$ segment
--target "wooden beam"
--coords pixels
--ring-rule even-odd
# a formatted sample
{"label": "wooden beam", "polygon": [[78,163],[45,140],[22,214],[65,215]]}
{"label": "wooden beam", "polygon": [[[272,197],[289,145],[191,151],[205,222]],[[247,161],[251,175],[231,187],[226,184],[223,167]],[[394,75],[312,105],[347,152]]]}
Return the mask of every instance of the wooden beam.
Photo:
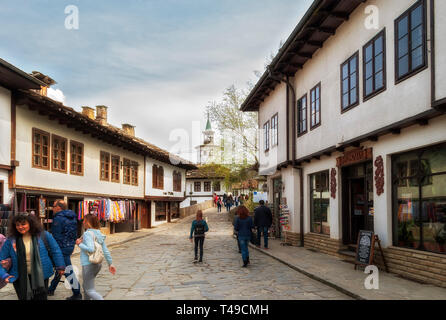
{"label": "wooden beam", "polygon": [[324,47],[323,46],[323,42],[319,41],[307,41],[307,44],[313,46],[320,48]]}
{"label": "wooden beam", "polygon": [[395,135],[399,135],[401,133],[401,129],[399,128],[393,128],[395,129],[391,129],[390,132]]}

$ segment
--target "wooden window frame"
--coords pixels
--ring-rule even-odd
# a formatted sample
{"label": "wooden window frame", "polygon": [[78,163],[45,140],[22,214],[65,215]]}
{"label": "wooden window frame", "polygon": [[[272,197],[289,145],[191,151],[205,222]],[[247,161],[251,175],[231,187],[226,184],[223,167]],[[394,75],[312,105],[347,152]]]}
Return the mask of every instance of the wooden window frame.
{"label": "wooden window frame", "polygon": [[[45,170],[50,170],[51,164],[50,165],[51,159],[51,137],[50,133],[47,132],[36,128],[32,128],[32,153],[31,151],[32,159],[32,168],[35,168]],[[48,140],[48,144],[47,149],[48,153],[46,157],[47,159],[47,166],[43,166],[43,137],[46,136]],[[39,134],[41,138],[40,149],[40,154],[36,154],[35,151],[35,134]],[[42,165],[36,165],[34,161],[35,156],[39,156],[41,164]]]}
{"label": "wooden window frame", "polygon": [[[425,0],[419,0],[414,4],[395,20],[394,24],[395,40],[395,84],[398,84],[412,77],[428,68],[428,57],[427,34],[427,6]],[[412,25],[411,14],[413,10],[421,5],[422,7],[422,20],[423,18],[422,25],[423,29],[422,33],[423,37],[422,41],[423,53],[423,64],[416,68],[412,70],[412,51],[413,53],[412,44]],[[408,73],[402,76],[399,76],[399,45],[398,24],[402,20],[407,17],[408,19],[408,51],[407,55],[409,59],[409,69]]]}
{"label": "wooden window frame", "polygon": [[[214,183],[214,192],[221,192],[221,183],[222,182],[218,181]],[[217,187],[218,185],[218,189]]]}
{"label": "wooden window frame", "polygon": [[[340,69],[340,75],[341,87],[340,96],[341,114],[348,111],[352,109],[360,104],[359,85],[360,85],[359,72],[359,50],[355,53],[343,63],[341,64]],[[351,81],[352,77],[351,68],[351,61],[356,58],[356,102],[351,104]],[[343,102],[344,90],[343,84],[345,79],[343,79],[343,69],[345,65],[348,65],[348,105],[344,108]]]}
{"label": "wooden window frame", "polygon": [[264,133],[264,151],[265,153],[269,151],[270,149],[270,120],[269,120],[263,125]]}
{"label": "wooden window frame", "polygon": [[[321,111],[322,103],[322,99],[321,82],[320,82],[310,90],[310,131],[314,130],[315,129],[320,126],[321,126],[322,119],[321,118],[322,113]],[[313,103],[316,103],[317,100],[319,100],[319,122],[312,125],[313,115],[312,111]],[[316,90],[319,89],[319,99],[316,99]],[[315,92],[315,101],[312,101],[312,92]],[[318,113],[315,111],[314,115],[316,115]]]}
{"label": "wooden window frame", "polygon": [[[100,181],[108,181],[108,183],[111,179],[111,154],[107,152],[103,151],[100,151],[100,164],[99,177]],[[104,174],[107,174],[108,172],[108,178],[104,178],[103,175],[103,171],[102,169],[104,163]],[[105,161],[103,161],[103,156],[105,159]]]}
{"label": "wooden window frame", "polygon": [[[70,140],[70,174],[74,175],[83,176],[84,174],[84,152],[85,152],[84,148],[84,144],[73,140]],[[82,169],[81,171],[83,172],[73,171],[73,169],[72,161],[73,157],[72,148],[73,146],[82,148],[81,160],[80,164]],[[75,165],[76,167],[79,163],[75,161]],[[79,156],[77,155],[79,154],[75,153],[76,156]]]}
{"label": "wooden window frame", "polygon": [[[363,46],[363,91],[363,103],[371,99],[385,91],[386,91],[387,87],[387,60],[386,53],[387,55],[386,36],[386,28],[384,28],[369,41]],[[375,70],[375,41],[382,36],[383,40],[383,47],[382,51],[383,59],[383,87],[379,89],[375,88],[376,73]],[[372,44],[372,70],[373,76],[372,74],[373,89],[371,93],[367,95],[366,88],[366,80],[367,82],[366,75],[366,48],[370,46]]]}
{"label": "wooden window frame", "polygon": [[164,190],[164,168],[162,166],[158,166],[157,176],[158,189]]}
{"label": "wooden window frame", "polygon": [[0,204],[4,204],[4,180],[0,180]]}
{"label": "wooden window frame", "polygon": [[[194,192],[201,192],[201,181],[195,181],[194,184]],[[197,184],[199,184],[199,188],[196,188]]]}
{"label": "wooden window frame", "polygon": [[[126,158],[123,158],[123,184],[130,185],[131,185],[131,160]],[[127,178],[128,180],[128,181],[126,180]]]}
{"label": "wooden window frame", "polygon": [[[308,131],[308,96],[309,95],[305,94],[298,100],[297,101],[297,114],[296,112],[297,118],[297,136],[299,137],[307,133]],[[301,116],[303,113],[302,111],[301,113],[302,105],[300,107],[299,105],[303,100],[305,98],[305,130],[301,132],[300,131],[300,124],[303,123],[304,123],[302,120],[301,122]]]}
{"label": "wooden window frame", "polygon": [[138,177],[138,171],[139,163],[136,161],[131,161],[131,166],[130,170],[131,176],[131,184],[134,186],[138,186],[139,182]]}
{"label": "wooden window frame", "polygon": [[[51,136],[51,171],[53,171],[61,173],[67,173],[67,155],[68,141],[67,139],[57,135],[53,134]],[[65,150],[62,150],[65,152],[65,156],[63,160],[60,156],[61,149],[57,149],[56,149],[54,145],[55,139],[58,140],[63,141],[65,144]],[[62,160],[65,163],[65,168],[64,170],[60,169],[54,167],[54,160],[58,160],[59,162],[59,168]],[[58,152],[58,159],[54,159],[54,152],[57,150]]]}
{"label": "wooden window frame", "polygon": [[182,177],[181,172],[173,171],[173,191],[176,192],[181,192],[181,183]]}
{"label": "wooden window frame", "polygon": [[[204,181],[203,184],[203,192],[212,192],[212,182],[210,181]],[[207,185],[210,188],[206,188]]]}
{"label": "wooden window frame", "polygon": [[271,148],[277,147],[279,143],[278,136],[278,112],[272,116],[271,121]]}
{"label": "wooden window frame", "polygon": [[[116,183],[120,183],[120,156],[111,154],[110,169],[111,167],[110,174],[111,182]],[[113,169],[116,168],[116,166],[113,165],[113,161],[115,158],[115,160],[117,159],[117,179],[114,179],[114,174]]]}
{"label": "wooden window frame", "polygon": [[152,167],[152,188],[154,189],[158,189],[158,181],[157,183],[158,175],[158,166],[154,164]]}

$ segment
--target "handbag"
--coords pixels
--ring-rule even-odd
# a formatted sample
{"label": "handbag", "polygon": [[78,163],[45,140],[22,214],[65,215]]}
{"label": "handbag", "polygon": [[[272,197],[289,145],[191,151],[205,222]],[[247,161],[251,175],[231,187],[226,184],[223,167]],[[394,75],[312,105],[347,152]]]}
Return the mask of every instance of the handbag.
{"label": "handbag", "polygon": [[104,260],[104,256],[102,247],[96,240],[96,238],[93,232],[92,231],[94,246],[94,252],[91,253],[87,252],[87,253],[89,257],[89,262],[93,264],[100,264]]}
{"label": "handbag", "polygon": [[256,245],[260,245],[259,244],[257,240],[257,236],[255,232],[251,232],[251,236],[250,241],[252,244],[258,246]]}

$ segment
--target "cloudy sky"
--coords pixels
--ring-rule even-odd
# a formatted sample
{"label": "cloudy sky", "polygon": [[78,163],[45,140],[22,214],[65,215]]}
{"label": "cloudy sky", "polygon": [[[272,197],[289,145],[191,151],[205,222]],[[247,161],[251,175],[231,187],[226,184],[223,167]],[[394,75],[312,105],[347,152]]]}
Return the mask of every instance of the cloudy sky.
{"label": "cloudy sky", "polygon": [[[257,82],[253,70],[263,71],[266,56],[277,51],[281,40],[286,40],[313,0],[131,0],[127,1],[95,0],[32,0],[26,1],[4,1],[0,12],[2,45],[0,49],[0,57],[27,72],[37,70],[50,76],[58,82],[54,87],[67,105],[81,112],[81,106],[109,105],[108,121],[117,127],[126,122],[135,125],[138,136],[166,150],[171,150],[175,142],[168,139],[171,131],[179,128],[192,132],[193,121],[200,121],[203,129],[205,125],[204,110],[209,101],[220,99],[225,88],[233,84],[243,90],[248,80]],[[66,13],[64,8],[73,4],[79,9],[79,30],[69,30],[65,28]]]}

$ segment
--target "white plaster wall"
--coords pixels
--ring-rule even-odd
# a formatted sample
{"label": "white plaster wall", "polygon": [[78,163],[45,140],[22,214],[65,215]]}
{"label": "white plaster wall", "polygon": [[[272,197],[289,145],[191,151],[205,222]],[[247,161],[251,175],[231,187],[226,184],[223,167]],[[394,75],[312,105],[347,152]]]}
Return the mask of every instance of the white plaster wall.
{"label": "white plaster wall", "polygon": [[391,197],[392,193],[391,170],[391,155],[409,151],[423,147],[440,143],[446,142],[446,116],[442,116],[430,121],[428,126],[413,126],[401,131],[401,135],[387,135],[381,138],[373,147],[373,154],[375,159],[381,155],[384,161],[385,175],[384,195],[377,196],[375,185],[374,186],[375,226],[375,231],[379,236],[382,242],[385,247],[392,245],[392,201]]}
{"label": "white plaster wall", "polygon": [[[361,5],[351,14],[350,19],[336,30],[336,35],[331,37],[324,43],[324,47],[316,52],[312,59],[307,62],[302,70],[297,73],[295,78],[296,96],[301,97],[321,81],[321,126],[311,131],[297,139],[297,159],[362,135],[430,109],[430,61],[428,62],[429,68],[395,86],[394,29],[394,20],[416,2],[415,0],[371,0]],[[363,103],[362,63],[363,59],[362,48],[370,40],[386,27],[386,50],[387,90]],[[359,89],[360,105],[342,114],[341,115],[340,96],[340,65],[353,55],[359,50]],[[376,5],[379,9],[380,26],[378,30],[368,30],[364,27],[365,15],[364,10],[367,5]],[[308,127],[310,127],[310,104],[308,104]]]}
{"label": "white plaster wall", "polygon": [[10,165],[11,155],[11,92],[5,88],[0,87],[0,164],[5,165]]}
{"label": "white plaster wall", "polygon": [[13,196],[13,191],[9,189],[8,179],[9,175],[8,171],[0,169],[0,181],[3,181],[4,185],[4,195],[3,193],[4,199],[4,204],[10,204],[11,201]]}
{"label": "white plaster wall", "polygon": [[[186,170],[178,167],[173,166],[163,162],[158,161],[148,157],[146,157],[146,179],[145,196],[155,196],[178,197],[184,197],[184,194],[186,182],[185,178]],[[159,189],[152,188],[152,181],[153,165],[162,166],[164,171],[164,186],[163,190]],[[173,192],[173,171],[181,172],[181,176],[182,180],[181,185],[181,192]],[[169,192],[174,194],[169,195]]]}
{"label": "white plaster wall", "polygon": [[[31,111],[25,106],[17,106],[17,160],[21,161],[16,173],[16,185],[37,187],[70,191],[122,196],[125,197],[143,197],[144,193],[144,156],[139,155],[105,143],[99,140],[93,139],[90,135],[86,135],[61,125],[56,121],[51,121],[46,117],[38,115],[36,111]],[[69,147],[67,157],[67,165],[68,169],[66,174],[47,170],[32,168],[32,128],[36,128],[68,139],[68,145],[70,140],[73,140],[84,144],[84,176],[71,175],[69,172]],[[100,151],[103,151],[120,156],[121,162],[124,157],[139,163],[138,172],[138,186],[127,185],[123,184],[123,172],[121,167],[120,177],[121,183],[116,183],[108,182],[99,180],[100,170]]]}
{"label": "white plaster wall", "polygon": [[[286,83],[282,83],[276,86],[275,91],[271,93],[259,107],[259,160],[260,166],[259,171],[261,175],[265,175],[274,173],[278,164],[282,162],[286,161]],[[272,146],[271,118],[278,112],[278,146]],[[264,140],[263,125],[269,120],[270,122],[270,146],[269,151],[265,154],[264,147]]]}
{"label": "white plaster wall", "polygon": [[[304,229],[305,233],[309,233],[311,229],[310,210],[310,202],[311,198],[310,191],[310,175],[316,173],[327,170],[329,171],[329,176],[330,178],[331,169],[336,168],[337,172],[337,189],[336,200],[330,197],[328,219],[330,227],[330,238],[335,239],[341,239],[342,235],[341,230],[341,210],[340,201],[341,197],[340,186],[340,175],[339,171],[336,167],[336,155],[331,157],[323,158],[321,160],[312,162],[303,166],[304,176]],[[329,186],[331,181],[329,180]]]}
{"label": "white plaster wall", "polygon": [[436,95],[435,99],[438,100],[446,98],[446,77],[444,71],[446,68],[446,43],[444,33],[446,26],[446,1],[442,0],[435,0],[435,44],[436,76]]}
{"label": "white plaster wall", "polygon": [[300,185],[299,174],[298,170],[291,167],[286,168],[281,170],[282,176],[282,181],[284,188],[282,192],[282,197],[287,197],[287,204],[290,214],[290,220],[289,222],[291,229],[290,231],[296,233],[300,233]]}

